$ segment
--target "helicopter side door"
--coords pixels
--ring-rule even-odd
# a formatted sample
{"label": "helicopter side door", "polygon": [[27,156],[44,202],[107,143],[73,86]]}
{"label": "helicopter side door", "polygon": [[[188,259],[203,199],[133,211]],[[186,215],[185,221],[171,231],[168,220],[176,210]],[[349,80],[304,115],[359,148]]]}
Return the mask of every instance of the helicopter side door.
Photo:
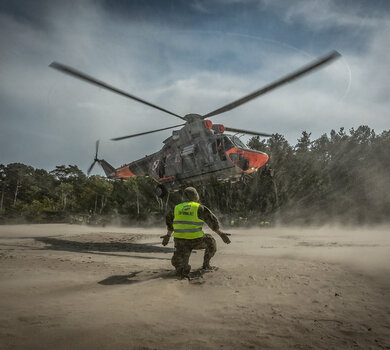
{"label": "helicopter side door", "polygon": [[192,172],[196,171],[197,165],[197,158],[196,160],[197,154],[197,147],[194,143],[184,147],[181,152],[182,166],[182,172],[185,173]]}
{"label": "helicopter side door", "polygon": [[233,146],[232,142],[225,136],[223,137],[219,137],[214,140],[208,144],[208,148],[209,158],[212,162],[221,161],[223,162],[227,160],[226,153],[226,151],[232,148]]}
{"label": "helicopter side door", "polygon": [[216,167],[220,167],[227,159],[225,150],[226,151],[223,138],[218,137],[213,139],[208,140],[207,145],[206,143],[204,147],[203,158],[203,164],[211,169]]}

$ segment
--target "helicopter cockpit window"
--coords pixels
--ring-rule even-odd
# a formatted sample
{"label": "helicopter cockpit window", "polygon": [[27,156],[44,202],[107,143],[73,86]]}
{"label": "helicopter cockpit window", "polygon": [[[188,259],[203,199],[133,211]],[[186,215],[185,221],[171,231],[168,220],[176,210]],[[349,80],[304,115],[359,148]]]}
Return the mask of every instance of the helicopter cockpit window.
{"label": "helicopter cockpit window", "polygon": [[224,147],[225,151],[227,151],[234,147],[234,145],[230,139],[228,138],[230,137],[224,136]]}
{"label": "helicopter cockpit window", "polygon": [[242,148],[246,149],[247,148],[243,142],[236,136],[234,136],[233,135],[232,140],[234,143],[238,148]]}

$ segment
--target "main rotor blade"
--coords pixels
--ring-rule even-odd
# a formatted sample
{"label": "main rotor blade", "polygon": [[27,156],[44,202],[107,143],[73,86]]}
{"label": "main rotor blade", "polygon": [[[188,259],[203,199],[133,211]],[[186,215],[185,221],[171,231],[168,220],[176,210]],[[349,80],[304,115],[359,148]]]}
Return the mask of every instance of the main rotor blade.
{"label": "main rotor blade", "polygon": [[126,97],[154,108],[184,120],[184,118],[176,114],[158,106],[132,95],[124,91],[114,87],[102,81],[96,79],[86,74],[71,67],[62,64],[57,62],[52,62],[49,66],[64,73],[98,86]]}
{"label": "main rotor blade", "polygon": [[222,107],[207,114],[202,116],[202,120],[203,119],[223,113],[233,109],[257,97],[277,88],[298,78],[320,67],[325,64],[329,63],[333,60],[341,56],[337,51],[332,51],[323,57],[316,60],[296,71],[272,83],[267,85],[259,90],[252,93],[237,100]]}
{"label": "main rotor blade", "polygon": [[96,143],[96,147],[95,160],[97,159],[98,154],[99,144],[100,140],[97,140]]}
{"label": "main rotor blade", "polygon": [[225,127],[225,130],[228,131],[240,133],[252,135],[254,135],[266,137],[271,137],[272,135],[270,134],[253,131],[246,130],[240,129],[235,128]]}
{"label": "main rotor blade", "polygon": [[177,127],[179,127],[184,125],[186,124],[179,124],[181,125],[177,125],[155,130],[140,133],[124,136],[110,139],[116,141],[121,140],[138,136],[144,135],[161,131],[171,129]]}

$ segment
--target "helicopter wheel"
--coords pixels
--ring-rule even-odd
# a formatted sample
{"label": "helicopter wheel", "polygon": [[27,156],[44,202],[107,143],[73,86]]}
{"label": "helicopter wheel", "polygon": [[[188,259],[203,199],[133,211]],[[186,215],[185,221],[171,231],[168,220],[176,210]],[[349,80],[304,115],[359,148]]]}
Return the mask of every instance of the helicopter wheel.
{"label": "helicopter wheel", "polygon": [[166,188],[162,185],[157,185],[156,189],[155,190],[156,196],[159,198],[163,198],[167,193],[167,192]]}

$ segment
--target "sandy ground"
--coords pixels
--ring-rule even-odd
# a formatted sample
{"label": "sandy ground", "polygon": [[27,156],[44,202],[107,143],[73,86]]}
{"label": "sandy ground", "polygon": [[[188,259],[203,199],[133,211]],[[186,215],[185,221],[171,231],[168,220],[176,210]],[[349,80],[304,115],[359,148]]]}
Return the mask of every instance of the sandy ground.
{"label": "sandy ground", "polygon": [[18,225],[0,227],[0,349],[351,349],[390,349],[390,228],[341,229],[334,227],[318,229],[275,228],[269,229],[233,230],[232,244],[226,245],[217,237],[218,251],[212,262],[219,269],[202,275],[199,270],[204,252],[198,250],[190,257],[194,272],[191,280],[179,280],[174,277],[170,263],[173,247],[172,241],[166,248],[161,246],[158,236],[165,233],[164,229],[148,229],[107,227],[103,228],[72,225]]}

